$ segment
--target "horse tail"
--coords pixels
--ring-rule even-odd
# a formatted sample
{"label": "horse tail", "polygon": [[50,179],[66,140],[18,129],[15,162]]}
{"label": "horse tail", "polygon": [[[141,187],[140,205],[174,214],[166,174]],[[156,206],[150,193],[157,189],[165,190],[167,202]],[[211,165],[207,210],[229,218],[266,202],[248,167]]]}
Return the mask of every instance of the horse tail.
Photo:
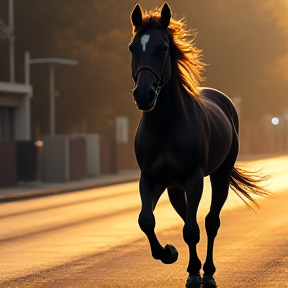
{"label": "horse tail", "polygon": [[[266,181],[271,177],[262,173],[261,172],[262,168],[255,171],[251,171],[247,170],[241,165],[235,165],[230,175],[229,180],[229,184],[232,190],[244,201],[247,206],[253,210],[253,204],[257,209],[259,206],[255,199],[251,195],[258,197],[269,197],[271,194],[266,188],[264,181]],[[250,203],[247,201],[249,199]]]}

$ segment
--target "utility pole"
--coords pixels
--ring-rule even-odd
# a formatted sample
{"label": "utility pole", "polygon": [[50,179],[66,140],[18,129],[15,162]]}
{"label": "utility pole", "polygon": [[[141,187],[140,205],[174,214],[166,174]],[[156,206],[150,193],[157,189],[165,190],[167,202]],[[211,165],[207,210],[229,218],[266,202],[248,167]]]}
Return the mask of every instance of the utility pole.
{"label": "utility pole", "polygon": [[10,61],[9,59],[10,67],[10,82],[13,83],[15,82],[15,62],[14,43],[15,39],[14,32],[14,5],[13,0],[9,0],[9,35],[10,45],[9,49]]}

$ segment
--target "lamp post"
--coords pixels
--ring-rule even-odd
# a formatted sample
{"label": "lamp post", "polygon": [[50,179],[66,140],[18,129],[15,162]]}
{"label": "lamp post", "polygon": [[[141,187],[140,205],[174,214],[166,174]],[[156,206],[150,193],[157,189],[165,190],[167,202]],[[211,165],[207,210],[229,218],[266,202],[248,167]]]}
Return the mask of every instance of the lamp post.
{"label": "lamp post", "polygon": [[26,84],[30,84],[30,65],[33,64],[49,64],[49,71],[50,95],[49,99],[50,105],[50,135],[53,136],[55,135],[55,67],[57,64],[66,65],[70,65],[74,66],[78,65],[78,61],[74,60],[67,59],[51,58],[44,58],[30,59],[30,54],[27,50],[25,53],[25,82]]}

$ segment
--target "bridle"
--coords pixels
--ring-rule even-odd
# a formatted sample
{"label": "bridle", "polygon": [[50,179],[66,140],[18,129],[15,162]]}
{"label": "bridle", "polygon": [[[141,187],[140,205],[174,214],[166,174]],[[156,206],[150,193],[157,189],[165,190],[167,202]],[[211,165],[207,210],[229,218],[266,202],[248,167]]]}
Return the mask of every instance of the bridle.
{"label": "bridle", "polygon": [[165,84],[163,77],[167,66],[167,62],[169,53],[169,51],[168,51],[166,56],[164,66],[161,75],[160,75],[152,68],[148,66],[142,66],[138,67],[137,71],[133,74],[132,75],[133,80],[136,85],[138,75],[142,70],[146,70],[150,72],[154,77],[156,79],[155,82],[155,93],[157,98],[159,94],[162,87],[168,83],[166,82]]}

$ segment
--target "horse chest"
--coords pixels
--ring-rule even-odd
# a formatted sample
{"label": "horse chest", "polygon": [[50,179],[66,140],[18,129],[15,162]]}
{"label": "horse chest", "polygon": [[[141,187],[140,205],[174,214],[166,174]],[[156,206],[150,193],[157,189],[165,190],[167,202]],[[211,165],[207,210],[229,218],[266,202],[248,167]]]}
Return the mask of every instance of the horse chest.
{"label": "horse chest", "polygon": [[156,129],[154,130],[144,130],[146,131],[145,135],[138,131],[135,140],[135,147],[136,157],[141,170],[154,176],[162,178],[168,177],[170,179],[184,174],[187,169],[191,170],[191,165],[193,165],[193,158],[195,154],[195,149],[200,145],[195,145],[197,141],[193,133],[185,133],[181,130],[177,129],[171,130]]}

